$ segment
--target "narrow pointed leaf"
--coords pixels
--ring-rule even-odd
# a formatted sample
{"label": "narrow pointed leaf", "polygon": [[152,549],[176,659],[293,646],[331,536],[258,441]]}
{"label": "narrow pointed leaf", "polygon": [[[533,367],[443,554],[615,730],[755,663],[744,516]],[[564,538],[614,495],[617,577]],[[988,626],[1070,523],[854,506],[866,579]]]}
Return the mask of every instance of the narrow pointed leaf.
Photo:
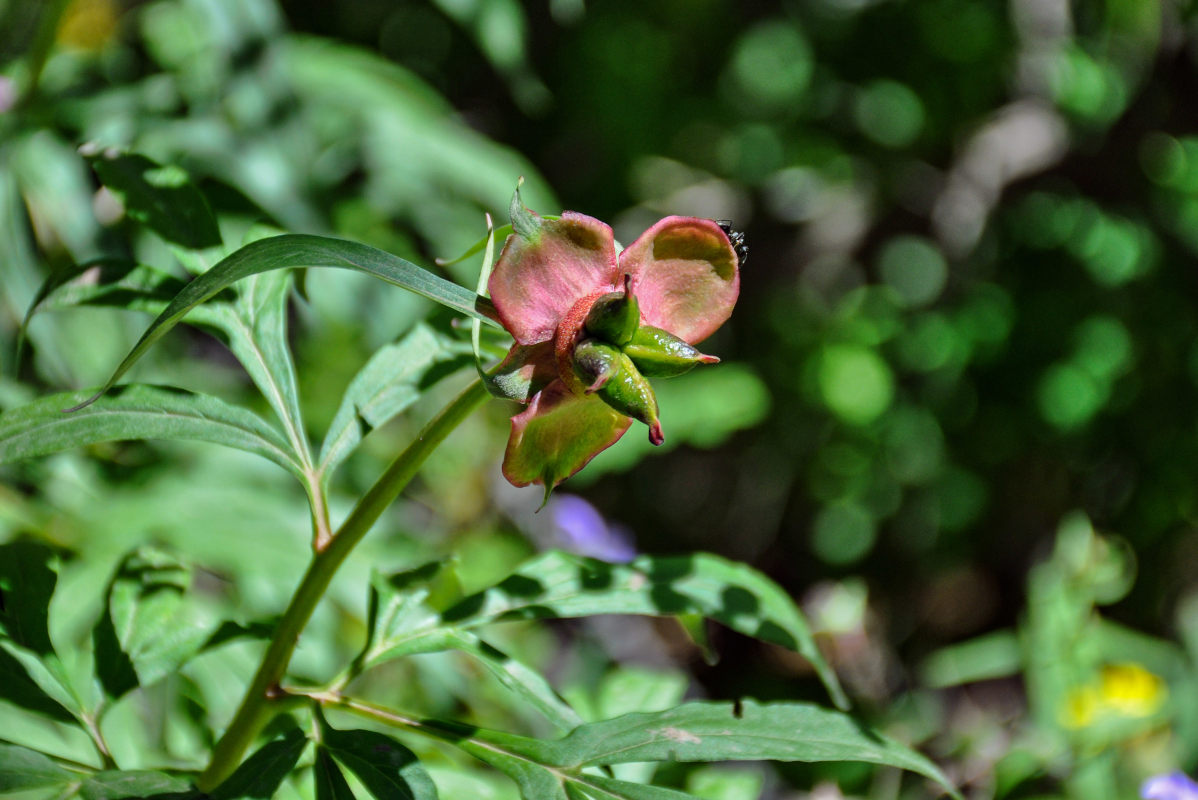
{"label": "narrow pointed leaf", "polygon": [[[67,692],[54,680],[45,664],[32,652],[19,648],[10,642],[0,643],[0,698],[22,708],[68,723],[75,719],[70,710],[59,701],[56,696],[73,705],[67,697]],[[42,678],[41,683],[49,682],[49,691],[31,676],[31,672]],[[20,654],[20,659],[10,650]]]}
{"label": "narrow pointed leaf", "polygon": [[587,774],[568,784],[571,800],[575,798],[584,798],[588,800],[609,800],[614,797],[623,800],[698,800],[696,796],[672,789],[630,782],[599,775]]}
{"label": "narrow pointed leaf", "polygon": [[[372,583],[368,639],[358,664],[362,668],[369,668],[387,659],[374,644],[399,638],[409,631],[426,629],[429,624],[435,625],[439,616],[433,596],[437,582],[447,579],[441,562],[431,562],[419,568],[388,577],[377,576]],[[556,693],[544,677],[528,666],[514,659],[467,630],[449,628],[443,630],[436,650],[457,650],[471,656],[495,676],[503,686],[518,695],[562,731],[569,730],[582,723],[582,719],[569,704]]]}
{"label": "narrow pointed leaf", "polygon": [[26,540],[18,540],[0,545],[0,677],[11,676],[0,683],[0,697],[23,707],[64,721],[74,718],[78,703],[67,676],[55,651],[49,635],[48,610],[57,582],[57,573],[52,564],[56,557],[55,552],[43,544]]}
{"label": "narrow pointed leaf", "polygon": [[39,289],[18,330],[18,357],[22,351],[27,328],[34,315],[41,310],[57,310],[87,305],[106,306],[159,314],[186,283],[153,267],[122,259],[106,258],[74,266],[49,278]]}
{"label": "narrow pointed leaf", "polygon": [[156,771],[112,771],[98,773],[87,778],[80,787],[79,796],[85,800],[180,800],[203,797],[186,780]]}
{"label": "narrow pointed leaf", "polygon": [[301,234],[288,234],[252,242],[222,260],[187,285],[150,326],[95,397],[104,393],[159,339],[178,323],[192,309],[234,283],[249,276],[278,269],[305,267],[335,267],[367,273],[431,299],[459,312],[495,324],[496,314],[492,303],[471,291],[439,277],[410,262],[367,245],[325,237]]}
{"label": "narrow pointed leaf", "polygon": [[[29,683],[22,681],[0,688],[0,696],[32,710],[60,719],[77,719],[81,711],[81,706],[68,675],[56,653],[39,654],[18,645],[6,637],[0,636],[0,649],[9,668],[20,668],[28,679]],[[36,694],[30,693],[29,682],[36,688]]]}
{"label": "narrow pointed leaf", "polygon": [[842,707],[848,704],[834,673],[820,654],[805,618],[783,589],[753,568],[709,554],[668,557],[642,556],[628,564],[614,564],[556,551],[538,556],[497,585],[465,599],[445,611],[438,620],[412,626],[389,637],[380,637],[373,645],[374,658],[443,649],[443,627],[450,625],[466,629],[503,619],[568,618],[604,614],[678,615],[699,613],[744,634],[797,651],[813,663],[834,701]]}
{"label": "narrow pointed leaf", "polygon": [[289,272],[274,272],[250,276],[240,286],[240,291],[225,328],[230,349],[242,364],[270,406],[289,432],[293,450],[301,451],[301,462],[310,462],[307,439],[303,434],[304,426],[300,406],[296,371],[287,338],[288,300],[293,281]]}
{"label": "narrow pointed leaf", "polygon": [[282,736],[266,744],[252,755],[223,783],[210,793],[211,800],[269,800],[294,767],[307,744],[304,734],[297,728],[292,728]]}
{"label": "narrow pointed leaf", "polygon": [[[660,712],[636,713],[580,726],[561,739],[546,741],[449,722],[417,719],[357,700],[339,697],[324,700],[385,724],[418,732],[445,741],[491,765],[517,781],[526,800],[563,796],[568,783],[582,790],[599,786],[587,768],[645,761],[668,762],[754,761],[763,760],[810,762],[856,761],[898,767],[930,778],[958,800],[962,797],[931,760],[884,736],[845,713],[803,703],[690,703]],[[647,800],[670,795],[636,794],[616,784],[608,784],[614,791],[608,796]]]}
{"label": "narrow pointed leaf", "polygon": [[90,392],[71,392],[43,397],[31,403],[0,414],[0,464],[102,442],[141,439],[169,439],[206,441],[258,454],[294,472],[299,471],[290,447],[277,431],[253,413],[213,397],[175,389],[142,385],[127,385],[97,402],[73,413],[63,413],[63,409],[87,398]]}
{"label": "narrow pointed leaf", "polygon": [[132,552],[123,560],[109,584],[105,609],[93,633],[97,675],[105,691],[114,699],[139,685],[149,685],[176,671],[189,659],[200,651],[217,626],[216,620],[198,610],[186,597],[192,582],[192,569],[169,555],[144,546]]}
{"label": "narrow pointed leaf", "polygon": [[40,656],[52,654],[54,650],[49,636],[48,610],[57,582],[57,572],[50,566],[55,557],[54,551],[42,544],[26,540],[19,540],[0,545],[0,635]]}
{"label": "narrow pointed leaf", "polygon": [[0,743],[0,793],[63,786],[76,779],[77,775],[60,766],[48,757],[36,751],[20,746]]}
{"label": "narrow pointed leaf", "polygon": [[570,730],[583,723],[581,717],[565,700],[560,697],[545,678],[535,670],[484,641],[469,631],[457,631],[448,635],[446,646],[470,655],[491,672],[501,684],[531,706],[560,730]]}
{"label": "narrow pointed leaf", "polygon": [[471,350],[465,343],[445,337],[424,324],[418,324],[401,341],[381,347],[353,379],[347,389],[326,435],[320,456],[320,469],[327,477],[354,450],[366,435],[404,411],[432,386],[468,363]]}
{"label": "narrow pointed leaf", "polygon": [[342,764],[353,773],[377,800],[437,800],[438,794],[434,783],[412,752],[387,735],[366,730],[337,730],[326,727],[322,734],[322,745]]}
{"label": "narrow pointed leaf", "polygon": [[123,202],[128,216],[146,225],[169,242],[196,249],[219,245],[222,240],[216,219],[204,196],[192,182],[186,171],[176,165],[161,165],[139,154],[88,150],[84,152],[99,179]]}
{"label": "narrow pointed leaf", "polygon": [[[703,762],[745,760],[803,761],[807,762],[856,761],[899,767],[929,777],[950,789],[951,785],[936,766],[922,755],[874,731],[851,716],[811,704],[797,703],[760,703],[746,700],[739,704],[696,702],[660,712],[632,713],[613,719],[581,726],[552,744],[550,757],[557,766],[571,768],[645,761]],[[529,749],[530,756],[541,749]]]}
{"label": "narrow pointed leaf", "polygon": [[316,800],[357,800],[339,767],[325,748],[319,747],[316,753],[313,775],[315,788]]}

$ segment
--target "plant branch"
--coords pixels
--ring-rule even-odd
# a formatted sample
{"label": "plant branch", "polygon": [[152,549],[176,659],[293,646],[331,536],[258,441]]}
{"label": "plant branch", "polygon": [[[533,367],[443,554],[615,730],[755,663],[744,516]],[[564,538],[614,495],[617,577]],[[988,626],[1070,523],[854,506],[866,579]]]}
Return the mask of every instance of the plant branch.
{"label": "plant branch", "polygon": [[207,769],[198,778],[196,784],[201,791],[210,792],[232,773],[255,738],[275,712],[272,701],[280,697],[278,686],[298,642],[299,636],[341,564],[414,476],[427,458],[453,429],[489,396],[480,381],[474,381],[425,426],[417,437],[394,461],[359,501],[324,549],[317,552],[278,625],[252,681],[235,716],[215,747]]}

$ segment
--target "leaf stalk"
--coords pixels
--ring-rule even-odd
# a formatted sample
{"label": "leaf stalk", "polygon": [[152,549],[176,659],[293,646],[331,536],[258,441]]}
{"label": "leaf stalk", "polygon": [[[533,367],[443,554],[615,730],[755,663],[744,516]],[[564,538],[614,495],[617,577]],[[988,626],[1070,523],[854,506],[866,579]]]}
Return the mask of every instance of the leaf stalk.
{"label": "leaf stalk", "polygon": [[423,428],[417,437],[392,463],[360,500],[324,548],[318,550],[279,623],[239,708],[215,747],[207,769],[197,778],[196,787],[209,793],[231,775],[256,737],[277,711],[275,700],[283,696],[278,687],[298,642],[299,636],[342,563],[415,475],[426,459],[446,437],[489,396],[481,382],[476,380],[468,386]]}

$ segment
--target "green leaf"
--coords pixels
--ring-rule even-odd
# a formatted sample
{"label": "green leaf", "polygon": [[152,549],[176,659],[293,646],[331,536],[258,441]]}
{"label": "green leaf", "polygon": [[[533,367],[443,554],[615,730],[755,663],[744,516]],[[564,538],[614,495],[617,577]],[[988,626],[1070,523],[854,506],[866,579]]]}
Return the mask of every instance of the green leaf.
{"label": "green leaf", "polygon": [[[562,739],[549,743],[548,757],[555,766],[576,769],[583,767],[645,761],[713,762],[717,761],[762,760],[817,762],[836,761],[858,761],[898,767],[929,777],[949,789],[953,788],[937,767],[923,756],[870,729],[851,716],[811,704],[793,703],[758,703],[746,700],[739,704],[698,702],[659,712],[631,713],[614,719],[580,726]],[[534,747],[524,747],[519,751],[531,757],[542,757],[544,742]]]}
{"label": "green leaf", "polygon": [[505,619],[567,618],[606,614],[674,615],[701,614],[744,634],[797,651],[812,662],[836,704],[844,708],[848,703],[832,670],[818,650],[804,616],[783,589],[753,568],[709,554],[668,557],[641,556],[629,564],[613,564],[557,551],[538,556],[497,585],[462,600],[438,617],[411,620],[375,638],[367,661],[444,648],[446,628],[467,629]]}
{"label": "green leaf", "polygon": [[154,321],[91,402],[106,391],[159,339],[178,323],[193,308],[209,299],[228,286],[252,275],[279,269],[303,267],[335,267],[367,273],[441,303],[461,313],[495,324],[496,313],[492,304],[469,290],[441,278],[401,258],[363,244],[314,235],[288,234],[252,242],[220,261],[208,271],[192,280]]}
{"label": "green leaf", "polygon": [[97,675],[105,691],[114,699],[139,685],[149,685],[174,672],[205,645],[216,626],[214,620],[196,610],[186,596],[191,587],[192,573],[191,568],[167,554],[144,546],[125,557],[108,586],[106,608],[93,632]]}
{"label": "green leaf", "polygon": [[216,219],[204,197],[183,168],[176,165],[160,165],[142,155],[111,150],[100,151],[86,146],[80,150],[101,180],[124,204],[128,216],[149,227],[169,242],[196,249],[219,245],[222,240]]}
{"label": "green leaf", "polygon": [[365,436],[408,408],[432,385],[468,362],[470,348],[463,343],[441,335],[425,324],[418,324],[399,342],[383,346],[374,354],[349,384],[326,435],[320,457],[320,472],[327,477],[354,450]]}
{"label": "green leaf", "polygon": [[[67,691],[54,681],[46,665],[33,653],[7,642],[0,645],[0,698],[26,709],[65,722],[74,721],[75,717],[54,696],[67,700]],[[39,684],[51,681],[49,692]],[[40,683],[31,677],[31,671],[42,679]],[[68,700],[69,705],[75,705]]]}
{"label": "green leaf", "polygon": [[567,783],[567,792],[571,800],[607,800],[612,797],[622,800],[695,800],[695,796],[672,789],[630,782],[599,775],[587,775],[580,779]]}
{"label": "green leaf", "polygon": [[354,795],[340,769],[326,749],[318,746],[316,753],[316,759],[314,765],[314,780],[316,800],[357,800]]}
{"label": "green leaf", "polygon": [[18,645],[40,656],[53,654],[54,649],[49,636],[48,613],[50,602],[57,583],[57,572],[49,565],[55,557],[54,551],[42,544],[26,540],[18,540],[0,546],[0,633]]}
{"label": "green leaf", "polygon": [[[68,712],[75,719],[79,719],[82,710],[80,702],[66,670],[56,653],[40,655],[0,636],[0,648],[11,660],[9,666],[19,665],[39,691],[39,696],[27,699],[26,707],[36,704],[46,706],[49,700]],[[60,719],[64,719],[61,713],[45,707],[40,710]],[[0,694],[9,700],[8,693],[20,691],[20,687],[9,687]],[[29,689],[26,683],[24,689]]]}
{"label": "green leaf", "polygon": [[582,723],[581,717],[552,687],[544,676],[468,631],[457,631],[447,634],[445,646],[472,656],[491,672],[504,687],[516,694],[561,730],[570,730]]}
{"label": "green leaf", "polygon": [[137,439],[173,439],[206,441],[258,454],[298,474],[299,470],[290,447],[277,431],[252,412],[226,403],[218,398],[177,389],[133,384],[125,386],[97,402],[72,413],[64,413],[63,409],[89,397],[89,392],[70,392],[43,397],[31,403],[0,414],[0,464],[101,442]]}
{"label": "green leaf", "polygon": [[57,786],[64,786],[77,778],[77,774],[70,772],[39,752],[19,746],[0,743],[0,793]]}
{"label": "green leaf", "polygon": [[0,545],[0,697],[22,707],[65,721],[73,719],[79,705],[49,637],[48,610],[57,582],[57,574],[51,565],[56,556],[53,550],[39,543],[22,539]]}
{"label": "green leaf", "polygon": [[[444,567],[444,562],[430,562],[420,567],[390,576],[376,575],[372,582],[368,621],[368,640],[355,666],[359,669],[371,666],[384,658],[372,659],[376,642],[402,637],[406,631],[423,628],[440,618],[435,597],[440,584],[454,579]],[[504,687],[515,693],[562,730],[570,730],[583,721],[572,707],[556,693],[545,678],[528,666],[512,658],[471,632],[460,629],[446,629],[437,649],[458,650],[473,657],[489,670]]]}
{"label": "green leaf", "polygon": [[307,744],[307,739],[299,728],[291,728],[282,736],[266,744],[252,755],[223,783],[210,793],[211,800],[269,800],[294,767]]}
{"label": "green leaf", "polygon": [[362,730],[339,730],[323,727],[321,744],[342,764],[354,774],[375,798],[382,800],[437,800],[438,796],[435,785],[412,752],[385,734]]}
{"label": "green leaf", "polygon": [[79,796],[86,800],[181,800],[199,799],[203,796],[185,780],[158,771],[118,771],[114,770],[94,774],[84,781],[79,791]]}
{"label": "green leaf", "polygon": [[274,272],[249,276],[241,285],[237,300],[224,326],[230,349],[242,364],[277,416],[283,423],[293,450],[305,465],[310,463],[310,446],[304,431],[294,364],[287,339],[288,298],[292,284],[292,274],[285,272]]}
{"label": "green leaf", "polygon": [[141,265],[124,259],[104,258],[73,266],[52,276],[40,287],[19,328],[17,342],[17,363],[22,355],[27,329],[34,315],[41,310],[58,310],[87,305],[115,307],[158,314],[186,283],[151,266]]}
{"label": "green leaf", "polygon": [[960,795],[938,768],[924,756],[878,733],[845,713],[802,703],[690,703],[660,712],[631,713],[614,719],[579,726],[560,740],[546,741],[437,720],[419,720],[357,700],[341,697],[323,700],[378,721],[444,740],[502,771],[517,782],[526,800],[565,797],[565,785],[577,784],[574,796],[593,794],[631,798],[664,798],[672,796],[659,793],[640,794],[632,785],[591,774],[589,768],[634,762],[793,761],[808,762],[855,761],[897,767],[928,777],[959,799]]}

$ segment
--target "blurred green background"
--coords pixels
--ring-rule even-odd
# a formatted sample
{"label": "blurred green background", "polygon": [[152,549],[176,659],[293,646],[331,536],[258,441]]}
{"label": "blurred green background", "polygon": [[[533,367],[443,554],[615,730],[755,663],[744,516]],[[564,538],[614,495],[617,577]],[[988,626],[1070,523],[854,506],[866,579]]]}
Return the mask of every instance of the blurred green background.
{"label": "blurred green background", "polygon": [[[6,355],[37,286],[56,270],[104,254],[172,264],[161,244],[133,229],[75,151],[81,142],[127,147],[190,170],[232,231],[256,221],[365,241],[421,263],[458,255],[482,235],[484,211],[502,220],[517,176],[526,177],[525,202],[544,214],[570,208],[609,221],[624,243],[666,213],[733,219],[751,248],[735,316],[705,347],[725,362],[659,386],[667,446],[653,451],[638,428],[561,489],[564,501],[533,517],[538,492],[512,490],[498,475],[509,410],[496,403],[447,445],[356,564],[363,577],[374,559],[395,564],[456,549],[481,584],[537,546],[615,543],[650,552],[708,550],[758,565],[802,600],[860,705],[950,765],[950,774],[978,797],[1127,797],[1144,774],[1198,763],[1193,657],[1198,622],[1198,17],[1192,0],[798,0],[787,2],[576,0],[290,0],[0,0],[0,338]],[[170,541],[236,582],[240,607],[264,613],[281,605],[306,557],[303,498],[269,469],[209,448],[121,443],[9,469],[0,508],[8,535],[29,530],[80,553],[78,575],[99,577],[133,541]],[[371,352],[434,311],[420,300],[357,275],[312,271],[293,312],[293,340],[312,433],[322,433],[347,382]],[[721,662],[709,666],[666,626],[602,627],[561,627],[583,656],[691,671],[693,693],[820,697],[805,664],[725,631],[711,631]],[[30,329],[31,355],[16,373],[7,354],[0,398],[7,407],[48,391],[100,384],[148,320],[127,312],[86,309],[39,316]],[[134,375],[245,399],[249,384],[212,338],[176,333]],[[344,505],[435,408],[437,398],[376,434],[337,489]],[[351,585],[322,623],[331,639],[359,636],[361,598]],[[899,788],[858,768],[833,774],[846,791],[886,798]],[[818,785],[827,772],[790,766],[769,791]],[[478,262],[465,261],[446,274],[473,287]]]}

